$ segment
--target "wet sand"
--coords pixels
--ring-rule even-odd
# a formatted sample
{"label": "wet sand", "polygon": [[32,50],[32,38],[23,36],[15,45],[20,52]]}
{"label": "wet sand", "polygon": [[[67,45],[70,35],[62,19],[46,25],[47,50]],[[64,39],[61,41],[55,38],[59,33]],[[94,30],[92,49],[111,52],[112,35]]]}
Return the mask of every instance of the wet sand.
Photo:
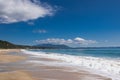
{"label": "wet sand", "polygon": [[[12,71],[2,70],[2,68],[0,68],[1,69],[0,74],[0,80],[36,80],[32,78],[27,72],[23,71],[19,71],[15,70],[17,71]],[[2,66],[3,62],[5,64],[19,61],[27,59],[25,57],[21,56],[19,56],[9,55],[10,52],[20,52],[20,50],[18,49],[0,49],[0,66]],[[9,67],[10,66],[6,67],[9,68]]]}
{"label": "wet sand", "polygon": [[[34,65],[32,66],[37,68],[29,70],[27,70],[31,72],[30,73],[35,77],[39,79],[48,80],[113,80],[111,79],[106,77],[91,73],[91,72],[86,71],[79,69],[80,70],[76,69],[74,68],[76,67],[68,66],[62,66],[54,65],[50,65],[39,63],[39,65]],[[45,62],[47,61],[51,63],[54,62],[52,63],[56,62],[56,61],[57,60],[48,59],[46,58],[42,59],[44,58],[39,58],[38,62],[39,61],[44,61],[42,62],[46,61]],[[57,61],[58,62],[59,62],[61,61]]]}
{"label": "wet sand", "polygon": [[[112,80],[112,79],[102,76],[95,74],[94,74],[91,72],[80,69],[79,70],[74,67],[70,66],[58,66],[62,64],[62,61],[46,58],[32,57],[29,55],[27,55],[27,59],[19,59],[19,62],[17,59],[17,62],[13,60],[7,63],[1,63],[0,65],[0,69],[3,69],[1,70],[0,71],[0,80]],[[5,53],[6,54],[0,53],[0,55],[7,55],[5,56],[9,55]],[[17,56],[15,55],[10,55],[8,56],[14,58],[16,58],[11,56]],[[21,53],[23,55],[21,56],[26,56],[26,55]],[[18,55],[20,54],[16,54],[20,57],[22,57]],[[8,60],[10,59],[8,58],[7,58]],[[20,53],[19,50],[18,52]],[[59,64],[56,64],[57,63]]]}

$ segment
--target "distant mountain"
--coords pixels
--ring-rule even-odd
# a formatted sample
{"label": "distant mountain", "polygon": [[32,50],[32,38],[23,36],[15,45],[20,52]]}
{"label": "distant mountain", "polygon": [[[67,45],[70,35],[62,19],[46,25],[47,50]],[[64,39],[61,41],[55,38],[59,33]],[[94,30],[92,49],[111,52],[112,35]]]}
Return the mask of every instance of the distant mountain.
{"label": "distant mountain", "polygon": [[41,44],[33,46],[25,45],[18,45],[11,43],[7,41],[0,40],[0,49],[106,49],[113,48],[111,49],[116,48],[120,48],[119,46],[117,47],[79,47],[73,48],[65,45],[61,45],[49,44]]}
{"label": "distant mountain", "polygon": [[7,41],[0,40],[0,49],[56,49],[56,48],[60,49],[67,48],[71,48],[65,45],[60,45],[46,44],[41,44],[33,46],[23,45],[18,45],[11,43]]}
{"label": "distant mountain", "polygon": [[40,44],[35,46],[40,47],[53,48],[63,49],[66,48],[64,49],[68,48],[72,48],[66,45],[60,44],[61,45],[49,44]]}

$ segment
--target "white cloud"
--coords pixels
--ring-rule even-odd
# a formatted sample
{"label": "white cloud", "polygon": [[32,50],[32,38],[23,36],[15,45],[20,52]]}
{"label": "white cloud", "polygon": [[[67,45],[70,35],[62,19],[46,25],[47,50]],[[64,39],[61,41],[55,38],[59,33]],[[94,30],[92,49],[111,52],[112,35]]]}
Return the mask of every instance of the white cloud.
{"label": "white cloud", "polygon": [[79,44],[81,45],[85,45],[97,43],[96,41],[92,40],[88,40],[78,37],[77,37],[73,39],[65,39],[67,40],[63,39],[55,38],[50,38],[43,40],[36,40],[35,42],[39,43],[40,44],[59,44],[72,45],[70,44],[75,45],[77,44],[78,46]]}
{"label": "white cloud", "polygon": [[40,18],[47,16],[51,16],[52,15],[54,11],[53,8],[48,5],[44,6],[46,5],[43,6],[43,2],[42,4],[39,0],[39,3],[38,0],[0,0],[0,23],[11,23],[25,21],[32,20]]}
{"label": "white cloud", "polygon": [[47,30],[43,29],[38,29],[40,30],[35,30],[32,32],[37,33],[47,33]]}
{"label": "white cloud", "polygon": [[78,37],[77,36],[74,40],[75,43],[80,44],[84,44],[84,45],[96,43],[96,41],[92,40],[86,40],[82,38]]}

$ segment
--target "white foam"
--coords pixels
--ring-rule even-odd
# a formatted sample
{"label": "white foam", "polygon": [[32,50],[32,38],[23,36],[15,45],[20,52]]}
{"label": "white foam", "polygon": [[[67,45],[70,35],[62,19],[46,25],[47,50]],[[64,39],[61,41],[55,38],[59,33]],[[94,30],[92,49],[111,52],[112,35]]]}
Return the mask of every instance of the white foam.
{"label": "white foam", "polygon": [[107,74],[107,76],[112,77],[113,80],[120,80],[120,60],[118,59],[115,60],[114,58],[114,60],[112,59],[99,58],[93,57],[77,56],[63,54],[55,53],[46,54],[45,52],[37,52],[24,50],[20,50],[23,52],[27,54],[30,54],[37,57],[44,57],[49,58],[62,60],[68,63],[71,63],[75,65],[85,67],[89,69],[91,69],[95,71],[101,72]]}

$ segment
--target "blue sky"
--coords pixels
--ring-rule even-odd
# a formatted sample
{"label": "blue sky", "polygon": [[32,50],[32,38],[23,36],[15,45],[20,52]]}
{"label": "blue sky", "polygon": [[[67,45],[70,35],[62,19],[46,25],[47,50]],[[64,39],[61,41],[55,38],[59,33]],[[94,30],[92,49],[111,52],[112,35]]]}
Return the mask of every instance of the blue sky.
{"label": "blue sky", "polygon": [[[28,18],[28,15],[26,18],[28,19],[24,19],[14,14],[14,18],[13,15],[12,17],[8,15],[9,10],[5,12],[4,11],[5,16],[8,16],[8,18],[3,18],[2,12],[0,10],[0,38],[1,40],[5,40],[18,44],[25,44],[32,45],[36,44],[41,41],[45,42],[49,41],[53,44],[56,39],[59,43],[61,40],[62,39],[64,39],[64,43],[69,45],[80,46],[120,46],[120,20],[120,4],[119,6],[120,1],[118,0],[40,0],[40,3],[41,4],[35,4],[46,8],[46,3],[51,6],[50,9],[47,8],[47,10],[53,9],[52,10],[50,13],[50,11],[46,12],[40,15],[31,13],[34,12],[34,7],[29,13],[33,14],[32,15],[32,16],[36,15],[37,16],[33,17]],[[72,42],[72,44],[67,43],[67,42],[69,38]],[[80,38],[80,41],[76,42],[75,38]],[[13,18],[17,19],[16,21],[14,20],[8,20],[9,19],[13,19]],[[14,10],[13,12],[11,11],[12,13],[17,12]],[[6,10],[3,6],[2,9]],[[37,12],[37,8],[36,10],[36,13],[38,13],[40,12]],[[0,6],[2,3],[1,1]],[[4,2],[6,0],[2,1]],[[31,9],[33,7],[32,5]],[[8,19],[7,20],[3,20],[6,19]],[[25,16],[28,14],[24,15]],[[82,38],[82,42],[81,40]]]}

